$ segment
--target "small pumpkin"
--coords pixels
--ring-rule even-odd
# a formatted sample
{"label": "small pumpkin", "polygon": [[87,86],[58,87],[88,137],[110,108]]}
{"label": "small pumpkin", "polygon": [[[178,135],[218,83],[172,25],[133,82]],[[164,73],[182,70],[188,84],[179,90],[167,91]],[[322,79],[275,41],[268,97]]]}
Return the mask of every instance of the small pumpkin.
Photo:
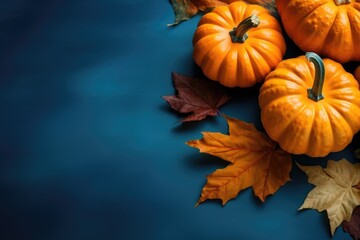
{"label": "small pumpkin", "polygon": [[286,46],[279,23],[265,8],[258,5],[248,4],[242,1],[238,1],[225,6],[220,6],[215,8],[201,18],[193,37],[193,47],[194,45],[193,57],[196,64],[200,66],[205,76],[213,80],[218,81],[223,85],[229,87],[249,87],[255,85],[256,83],[264,80],[266,75],[281,61],[286,50]]}
{"label": "small pumpkin", "polygon": [[324,57],[327,57],[341,63],[360,60],[360,0],[276,0],[276,5],[286,33],[294,42],[298,47],[304,51],[308,51],[315,52]]}
{"label": "small pumpkin", "polygon": [[259,100],[261,111],[261,120],[268,135],[285,150],[294,154],[304,154],[314,157],[324,156],[331,152],[341,151],[351,142],[353,135],[360,130],[360,93],[358,83],[351,73],[346,72],[342,65],[330,59],[322,59],[316,54],[311,52],[297,58],[284,60],[268,75],[260,89]]}

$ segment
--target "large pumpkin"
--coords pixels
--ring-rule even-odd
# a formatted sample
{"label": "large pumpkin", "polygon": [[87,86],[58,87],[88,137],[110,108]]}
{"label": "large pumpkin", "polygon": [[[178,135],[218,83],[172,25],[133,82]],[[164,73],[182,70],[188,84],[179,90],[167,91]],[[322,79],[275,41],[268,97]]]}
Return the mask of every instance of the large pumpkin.
{"label": "large pumpkin", "polygon": [[281,61],[286,49],[285,41],[282,35],[281,28],[277,20],[265,8],[258,5],[248,4],[242,1],[238,1],[225,6],[220,6],[215,8],[201,18],[193,38],[193,44],[194,48],[193,57],[196,64],[200,66],[205,76],[213,80],[219,81],[223,85],[229,87],[248,87],[252,86],[258,82],[263,81],[266,75]]}
{"label": "large pumpkin", "polygon": [[276,5],[285,30],[288,35],[295,43],[298,47],[304,51],[310,51],[315,52],[324,57],[328,57],[341,63],[360,60],[360,0],[276,0]]}
{"label": "large pumpkin", "polygon": [[345,71],[342,65],[330,59],[321,59],[316,53],[307,53],[306,56],[284,60],[266,78],[260,90],[259,101],[261,112],[261,120],[268,135],[285,150],[294,154],[306,154],[313,157],[324,156],[331,152],[336,152],[342,150],[351,142],[353,135],[360,130],[360,95],[359,86],[353,75]]}

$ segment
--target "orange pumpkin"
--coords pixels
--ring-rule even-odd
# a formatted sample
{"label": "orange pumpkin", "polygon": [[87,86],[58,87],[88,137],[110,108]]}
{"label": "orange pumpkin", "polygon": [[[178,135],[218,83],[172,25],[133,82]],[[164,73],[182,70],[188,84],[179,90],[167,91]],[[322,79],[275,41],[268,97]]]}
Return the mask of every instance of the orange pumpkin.
{"label": "orange pumpkin", "polygon": [[328,57],[341,63],[360,60],[360,0],[276,0],[276,5],[285,30],[287,34],[295,43],[298,47],[304,51],[310,51],[315,52],[324,57]]}
{"label": "orange pumpkin", "polygon": [[353,135],[360,130],[360,95],[359,86],[353,75],[345,71],[342,65],[330,59],[321,59],[316,53],[307,53],[306,56],[284,60],[266,78],[260,90],[259,101],[261,112],[261,120],[268,135],[285,150],[294,154],[306,154],[312,157],[324,156],[331,152],[336,152],[342,150],[351,142]]}
{"label": "orange pumpkin", "polygon": [[223,85],[229,87],[249,87],[255,85],[256,83],[264,80],[266,75],[281,61],[286,49],[285,41],[282,35],[281,28],[278,22],[263,6],[248,4],[242,1],[238,1],[225,6],[220,6],[215,8],[201,18],[193,38],[193,44],[194,48],[193,57],[196,64],[200,66],[205,76],[213,80],[219,81]]}

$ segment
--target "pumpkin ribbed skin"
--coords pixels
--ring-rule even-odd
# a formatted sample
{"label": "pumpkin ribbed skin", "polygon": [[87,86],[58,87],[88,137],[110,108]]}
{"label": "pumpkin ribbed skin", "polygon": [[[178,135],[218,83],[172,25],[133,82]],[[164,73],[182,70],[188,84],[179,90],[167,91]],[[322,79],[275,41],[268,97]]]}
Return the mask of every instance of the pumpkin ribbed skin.
{"label": "pumpkin ribbed skin", "polygon": [[308,98],[308,94],[307,90],[312,87],[315,73],[313,64],[307,61],[303,55],[297,58],[284,60],[266,78],[260,90],[259,98],[259,102],[261,110],[261,120],[268,135],[281,146],[285,150],[294,154],[306,154],[312,157],[317,157],[324,156],[331,152],[336,152],[342,150],[351,142],[353,135],[359,131],[360,127],[360,95],[359,86],[352,74],[346,72],[341,64],[329,59],[323,60],[326,69],[324,83],[322,91],[324,98],[317,102]]}
{"label": "pumpkin ribbed skin", "polygon": [[[286,49],[285,41],[282,35],[281,28],[278,22],[263,6],[248,4],[242,1],[232,3],[227,6],[221,6],[217,7],[202,17],[194,34],[193,43],[194,48],[193,57],[196,64],[200,66],[205,76],[213,80],[219,81],[223,85],[229,87],[249,87],[259,82],[264,80],[266,75],[281,61]],[[243,20],[252,15],[257,15],[260,19],[260,24],[255,28],[250,29],[247,33],[248,37],[244,43],[233,42],[229,33]]]}
{"label": "pumpkin ribbed skin", "polygon": [[330,58],[338,62],[343,63],[351,61],[360,61],[360,0],[353,0],[349,3],[345,0],[337,0],[341,3],[337,6],[333,0],[276,0],[276,5],[285,30],[287,34],[294,42],[298,47],[304,51],[310,51],[315,52],[321,56]]}

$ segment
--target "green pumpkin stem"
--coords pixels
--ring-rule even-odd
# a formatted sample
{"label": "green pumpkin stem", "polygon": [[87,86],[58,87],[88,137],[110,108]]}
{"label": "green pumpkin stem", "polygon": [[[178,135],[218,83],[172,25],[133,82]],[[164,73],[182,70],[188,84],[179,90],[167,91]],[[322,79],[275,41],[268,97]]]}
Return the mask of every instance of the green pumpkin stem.
{"label": "green pumpkin stem", "polygon": [[322,90],[324,82],[325,74],[325,69],[324,64],[320,56],[315,53],[311,52],[307,52],[305,56],[307,60],[313,63],[315,68],[315,77],[312,88],[308,89],[308,98],[312,99],[312,100],[317,102],[324,98],[322,94]]}
{"label": "green pumpkin stem", "polygon": [[239,23],[237,27],[236,27],[231,31],[229,33],[233,42],[244,43],[248,37],[247,32],[249,29],[257,27],[260,23],[260,18],[256,15],[251,15],[251,16],[246,18]]}
{"label": "green pumpkin stem", "polygon": [[351,0],[334,0],[334,3],[338,6],[343,4],[347,4],[351,3]]}

